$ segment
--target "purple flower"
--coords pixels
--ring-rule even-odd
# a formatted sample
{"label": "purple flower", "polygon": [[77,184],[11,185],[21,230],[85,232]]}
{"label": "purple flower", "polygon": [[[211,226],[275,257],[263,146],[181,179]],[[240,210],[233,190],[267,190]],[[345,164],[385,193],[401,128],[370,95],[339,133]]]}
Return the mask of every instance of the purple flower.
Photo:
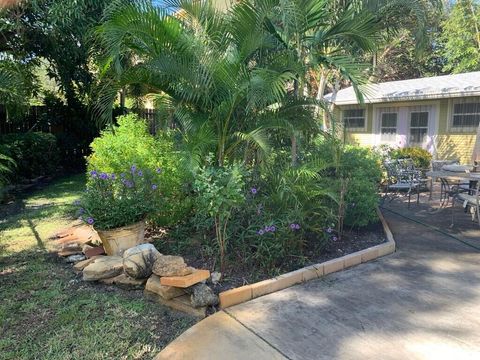
{"label": "purple flower", "polygon": [[88,217],[86,221],[87,221],[88,224],[92,225],[94,223],[94,219],[92,217]]}
{"label": "purple flower", "polygon": [[116,179],[116,175],[115,174],[111,174],[110,177],[111,180],[115,180]]}
{"label": "purple flower", "polygon": [[151,187],[152,190],[155,190],[159,187],[155,184],[152,184]]}
{"label": "purple flower", "polygon": [[262,235],[266,232],[262,229],[261,229],[257,232],[258,235]]}
{"label": "purple flower", "polygon": [[138,176],[142,177],[143,175],[143,173],[140,169],[137,173]]}
{"label": "purple flower", "polygon": [[275,232],[276,230],[276,228],[273,224],[271,227],[270,225],[270,230],[271,232]]}
{"label": "purple flower", "polygon": [[257,189],[253,187],[253,188],[250,189],[251,192],[254,196],[257,192]]}
{"label": "purple flower", "polygon": [[131,168],[131,172],[134,173],[135,173],[135,172],[137,168],[135,165],[132,165]]}
{"label": "purple flower", "polygon": [[99,176],[99,178],[103,180],[107,180],[109,178],[108,174],[104,173],[101,173]]}
{"label": "purple flower", "polygon": [[124,183],[127,188],[132,188],[133,186],[133,182],[126,180],[128,181],[124,181],[126,182]]}
{"label": "purple flower", "polygon": [[333,229],[330,227],[328,227],[326,231],[328,232],[326,233],[332,233]]}
{"label": "purple flower", "polygon": [[80,216],[81,215],[85,213],[85,210],[82,208],[80,208],[78,212]]}
{"label": "purple flower", "polygon": [[156,171],[156,173],[160,174],[162,171],[162,169],[161,168],[157,168]]}
{"label": "purple flower", "polygon": [[299,224],[295,224],[295,229],[298,230],[300,229],[300,225]]}
{"label": "purple flower", "polygon": [[333,236],[332,239],[334,242],[338,240],[339,239],[335,236]]}
{"label": "purple flower", "polygon": [[93,170],[91,172],[90,170],[90,175],[92,178],[96,178],[97,176],[97,171]]}

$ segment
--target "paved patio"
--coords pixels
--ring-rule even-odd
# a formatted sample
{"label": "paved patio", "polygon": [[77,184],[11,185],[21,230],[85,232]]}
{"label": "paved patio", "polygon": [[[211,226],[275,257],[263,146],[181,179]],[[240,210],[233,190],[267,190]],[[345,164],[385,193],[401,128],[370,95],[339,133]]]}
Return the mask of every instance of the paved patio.
{"label": "paved patio", "polygon": [[[407,212],[400,199],[387,206],[403,216],[384,210],[385,216],[391,227],[397,242],[397,252],[390,256],[253,300],[218,313],[190,329],[159,354],[158,359],[380,359],[384,360],[405,359],[480,359],[480,251],[470,245],[480,245],[480,232],[465,214],[460,214],[467,218],[468,229],[447,229],[450,223],[441,218],[444,214],[434,216],[423,214],[424,204]],[[430,227],[405,219],[407,215],[416,220],[423,219]],[[432,227],[438,227],[442,232],[435,231]]]}

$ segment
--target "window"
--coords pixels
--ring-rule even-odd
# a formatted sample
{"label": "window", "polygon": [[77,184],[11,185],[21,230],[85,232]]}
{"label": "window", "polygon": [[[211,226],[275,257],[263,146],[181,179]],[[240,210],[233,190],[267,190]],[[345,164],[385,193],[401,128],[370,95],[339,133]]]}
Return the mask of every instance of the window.
{"label": "window", "polygon": [[454,103],[453,108],[452,124],[452,128],[458,131],[464,131],[466,132],[471,131],[475,131],[479,125],[480,121],[480,102],[469,102],[467,103]]}
{"label": "window", "polygon": [[397,128],[397,122],[398,114],[396,113],[382,113],[381,118],[381,140],[384,141],[394,141],[396,140]]}
{"label": "window", "polygon": [[429,112],[411,112],[410,117],[410,143],[413,144],[420,145],[424,143],[428,134],[428,124]]}
{"label": "window", "polygon": [[347,129],[358,129],[363,130],[365,127],[365,109],[346,109],[348,110],[343,110],[343,118],[346,130]]}

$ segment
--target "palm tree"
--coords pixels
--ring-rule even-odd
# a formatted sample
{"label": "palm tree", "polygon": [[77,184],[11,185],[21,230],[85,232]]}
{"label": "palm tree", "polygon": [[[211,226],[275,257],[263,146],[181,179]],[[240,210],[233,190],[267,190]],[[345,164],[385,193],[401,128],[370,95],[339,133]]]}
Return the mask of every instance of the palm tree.
{"label": "palm tree", "polygon": [[[295,18],[295,10],[288,13],[281,24],[276,14],[289,3],[281,0],[239,1],[226,12],[217,10],[210,1],[174,0],[168,2],[168,7],[179,9],[174,16],[148,2],[120,3],[111,7],[105,17],[105,21],[97,32],[100,45],[104,50],[101,66],[102,81],[95,110],[99,120],[105,122],[111,120],[111,107],[119,89],[134,83],[142,83],[161,96],[163,103],[170,107],[186,138],[203,134],[208,143],[215,143],[216,162],[222,166],[227,160],[236,159],[252,160],[252,154],[266,154],[269,149],[269,129],[280,128],[293,132],[317,128],[312,113],[318,102],[288,91],[292,84],[301,89],[306,70],[311,64],[320,62],[338,67],[340,72],[355,82],[353,67],[343,54],[333,52],[327,56],[318,50],[310,51],[315,45],[319,50],[328,42],[346,46],[353,42],[366,48],[371,46],[369,42],[371,17],[363,13],[355,19],[354,11],[348,10],[335,25],[327,25],[328,11],[327,1],[293,1],[301,14]],[[125,68],[123,59],[131,53],[135,54],[136,60],[134,65]],[[295,26],[289,24],[300,24],[303,29],[294,31]],[[306,20],[300,23],[305,14]]]}
{"label": "palm tree", "polygon": [[[377,24],[374,16],[369,11],[356,9],[351,3],[339,8],[332,8],[331,1],[327,0],[259,0],[257,4],[260,9],[268,14],[267,29],[279,42],[281,48],[289,53],[290,59],[295,63],[296,75],[294,86],[294,94],[297,99],[307,96],[312,98],[312,90],[309,79],[312,73],[320,73],[317,96],[317,103],[322,100],[326,82],[327,74],[334,72],[339,80],[347,80],[353,85],[359,98],[363,98],[357,86],[361,84],[367,79],[366,65],[357,60],[358,51],[369,52],[373,51],[375,47]],[[297,154],[297,133],[290,133],[291,138],[292,164],[295,165]]]}

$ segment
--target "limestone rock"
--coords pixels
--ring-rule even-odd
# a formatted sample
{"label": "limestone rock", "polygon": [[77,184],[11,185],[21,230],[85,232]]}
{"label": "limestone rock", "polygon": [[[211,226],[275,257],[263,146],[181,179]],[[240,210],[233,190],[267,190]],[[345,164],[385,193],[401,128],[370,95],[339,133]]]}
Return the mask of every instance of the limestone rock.
{"label": "limestone rock", "polygon": [[98,280],[102,283],[109,285],[116,285],[122,288],[129,289],[137,289],[143,287],[146,281],[146,279],[135,279],[123,273],[119,275],[112,278]]}
{"label": "limestone rock", "polygon": [[211,275],[211,280],[212,284],[216,285],[217,284],[220,282],[222,275],[222,273],[218,272],[212,272]]}
{"label": "limestone rock", "polygon": [[205,282],[210,276],[209,270],[193,269],[192,267],[193,273],[188,275],[182,276],[176,276],[166,277],[168,276],[161,277],[160,282],[162,285],[166,285],[171,286],[183,288],[188,288],[198,283]]}
{"label": "limestone rock", "polygon": [[74,270],[77,271],[83,271],[84,268],[95,261],[96,259],[100,257],[101,256],[97,256],[81,261],[77,262],[73,267]]}
{"label": "limestone rock", "polygon": [[104,250],[103,246],[94,246],[96,247],[91,247],[87,248],[83,251],[86,257],[89,258],[96,256],[105,254],[105,250]]}
{"label": "limestone rock", "polygon": [[180,288],[169,286],[161,285],[159,276],[153,274],[148,280],[146,284],[145,290],[150,292],[155,293],[162,297],[163,299],[168,300],[178,297],[185,294],[185,290]]}
{"label": "limestone rock", "polygon": [[192,289],[193,291],[191,295],[191,300],[192,306],[196,308],[200,307],[209,306],[213,306],[218,304],[218,297],[211,288],[204,284],[200,283],[193,286]]}
{"label": "limestone rock", "polygon": [[152,273],[152,268],[155,262],[158,258],[162,256],[152,244],[146,243],[138,245],[127,250],[123,254],[123,267],[126,274],[135,279],[139,279],[148,278]]}
{"label": "limestone rock", "polygon": [[186,266],[183,258],[179,256],[164,255],[158,257],[153,266],[153,273],[159,276],[183,276],[191,274],[195,269]]}
{"label": "limestone rock", "polygon": [[67,263],[77,263],[77,262],[85,260],[87,258],[82,254],[74,254],[69,256],[65,259]]}
{"label": "limestone rock", "polygon": [[98,258],[92,263],[85,267],[83,271],[83,281],[92,281],[109,278],[115,277],[123,272],[123,261],[122,257],[118,256],[104,256]]}

